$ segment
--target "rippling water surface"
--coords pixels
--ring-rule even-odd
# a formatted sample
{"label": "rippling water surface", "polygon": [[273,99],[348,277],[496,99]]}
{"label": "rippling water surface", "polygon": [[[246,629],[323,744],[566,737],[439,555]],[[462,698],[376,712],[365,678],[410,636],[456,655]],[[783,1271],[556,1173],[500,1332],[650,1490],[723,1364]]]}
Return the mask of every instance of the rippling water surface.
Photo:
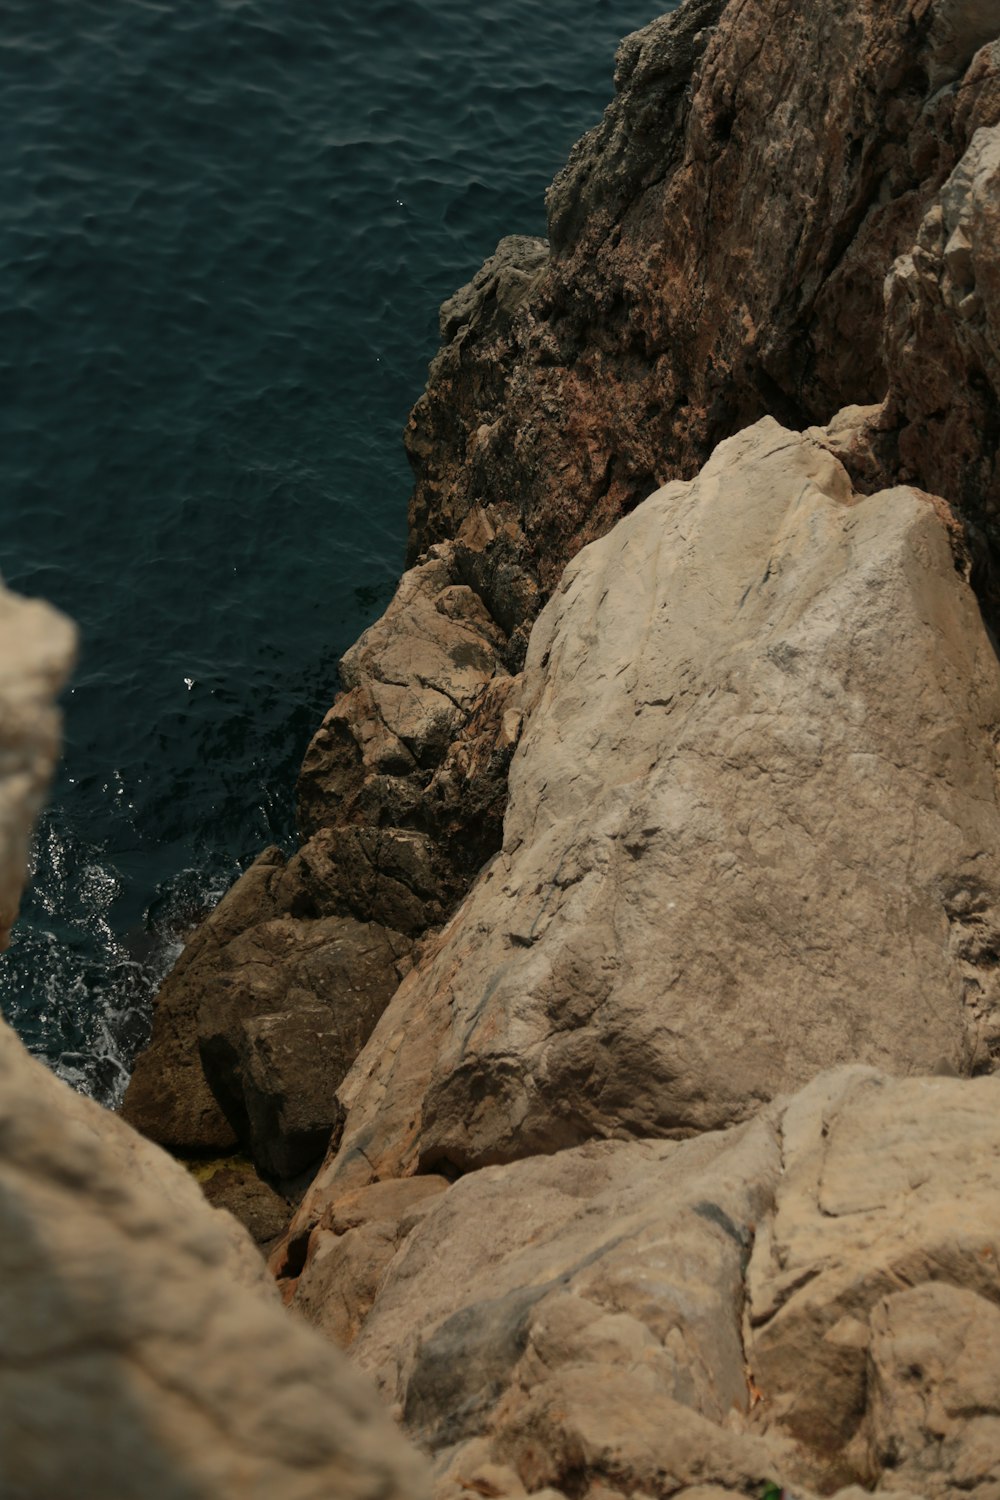
{"label": "rippling water surface", "polygon": [[13,589],[52,600],[80,622],[83,647],[66,705],[66,749],[53,799],[34,844],[34,878],[10,952],[0,962],[0,1001],[30,1047],[79,1087],[112,1104],[120,1098],[133,1052],[147,1034],[149,997],[186,928],[265,841],[290,839],[292,782],[307,738],[336,691],[336,658],[387,602],[401,565],[409,480],[399,434],[435,346],[436,309],[508,232],[544,232],[542,192],[575,140],[607,103],[616,40],[667,7],[654,0],[504,0],[475,6],[454,0],[73,0],[72,5],[6,0],[0,44],[0,571]]}

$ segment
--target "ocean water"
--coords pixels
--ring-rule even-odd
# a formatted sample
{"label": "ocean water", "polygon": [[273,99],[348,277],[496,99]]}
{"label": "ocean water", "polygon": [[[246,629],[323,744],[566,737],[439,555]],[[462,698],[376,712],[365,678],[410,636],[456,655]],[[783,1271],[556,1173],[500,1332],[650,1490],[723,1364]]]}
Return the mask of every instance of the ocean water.
{"label": "ocean water", "polygon": [[616,41],[668,7],[658,0],[374,0],[348,5],[339,0],[6,0],[0,37],[0,571],[11,589],[51,599],[81,625],[81,658],[65,699],[65,756],[33,849],[33,878],[10,951],[0,960],[0,1004],[30,1048],[78,1087],[111,1105],[121,1099],[133,1055],[148,1035],[150,997],[186,930],[266,842],[292,840],[294,776],[308,738],[335,694],[337,657],[388,602],[402,563],[409,476],[399,434],[436,346],[436,309],[508,232],[544,233],[543,191],[578,135],[596,121],[609,97]]}

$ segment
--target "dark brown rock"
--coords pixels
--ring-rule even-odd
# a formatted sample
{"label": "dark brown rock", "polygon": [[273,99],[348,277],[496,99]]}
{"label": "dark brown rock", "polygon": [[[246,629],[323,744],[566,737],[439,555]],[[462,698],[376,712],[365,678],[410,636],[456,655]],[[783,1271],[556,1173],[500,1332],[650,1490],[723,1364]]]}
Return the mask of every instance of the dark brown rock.
{"label": "dark brown rock", "polygon": [[305,922],[282,916],[262,923],[233,938],[208,976],[197,1018],[197,1039],[205,1076],[239,1138],[265,1172],[279,1178],[293,1177],[322,1155],[340,1113],[334,1093],[397,986],[409,955],[409,943],[400,935],[378,925],[334,917]]}
{"label": "dark brown rock", "polygon": [[213,1207],[226,1209],[245,1227],[255,1242],[265,1250],[278,1239],[287,1225],[291,1209],[285,1199],[259,1177],[250,1164],[234,1162],[211,1173],[201,1184],[205,1197]]}
{"label": "dark brown rock", "polygon": [[197,1016],[206,989],[211,986],[222,955],[232,937],[275,915],[274,881],[286,864],[280,851],[274,847],[264,850],[192,936],[160,990],[154,1006],[152,1042],[137,1060],[121,1111],[125,1119],[143,1134],[181,1155],[222,1153],[236,1148],[237,1136],[204,1079],[197,1048]]}
{"label": "dark brown rock", "polygon": [[[409,423],[407,442],[417,481],[411,508],[411,555],[457,531],[474,507],[491,506],[527,537],[526,563],[550,589],[569,557],[665,480],[693,476],[719,440],[767,413],[795,427],[826,421],[848,402],[879,402],[886,392],[886,366],[880,354],[883,283],[978,126],[995,122],[999,105],[993,68],[976,50],[997,25],[988,8],[961,0],[931,7],[923,0],[857,0],[811,8],[780,0],[724,5],[717,0],[689,0],[676,12],[626,39],[619,51],[615,98],[600,124],[577,145],[548,195],[551,259],[545,264],[539,241],[506,240],[471,284],[444,309],[444,346]],[[935,488],[917,468],[909,480]]]}
{"label": "dark brown rock", "polygon": [[316,1163],[328,1146],[332,1131],[343,1120],[335,1089],[345,1071],[344,1038],[335,1025],[335,1014],[319,1004],[244,1021],[238,1055],[243,1097],[254,1154],[263,1169],[279,1180],[290,1180]]}

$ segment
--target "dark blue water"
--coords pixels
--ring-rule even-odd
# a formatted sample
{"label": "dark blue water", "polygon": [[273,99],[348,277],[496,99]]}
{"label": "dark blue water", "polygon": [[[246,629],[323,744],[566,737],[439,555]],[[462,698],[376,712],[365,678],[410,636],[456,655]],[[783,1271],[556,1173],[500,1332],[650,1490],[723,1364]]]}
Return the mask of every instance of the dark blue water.
{"label": "dark blue water", "polygon": [[79,1087],[110,1103],[120,1099],[132,1054],[147,1034],[149,997],[184,929],[265,842],[291,838],[291,785],[307,739],[336,691],[336,658],[387,602],[401,566],[409,479],[399,434],[435,347],[437,304],[475,271],[503,233],[544,232],[543,191],[573,142],[607,103],[616,40],[667,7],[655,0],[505,0],[473,6],[460,0],[102,0],[5,0],[0,48],[0,570],[11,588],[53,600],[82,626],[82,659],[66,699],[66,747],[52,806],[37,832],[34,879],[10,953],[0,962],[0,1000],[29,1046]]}

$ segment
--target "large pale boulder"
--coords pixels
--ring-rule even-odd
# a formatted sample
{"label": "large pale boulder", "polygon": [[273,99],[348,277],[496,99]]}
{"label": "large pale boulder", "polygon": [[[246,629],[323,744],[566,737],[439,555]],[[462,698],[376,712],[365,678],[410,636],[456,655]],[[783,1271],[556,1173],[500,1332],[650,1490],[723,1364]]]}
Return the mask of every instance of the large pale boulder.
{"label": "large pale boulder", "polygon": [[[993,1497],[1000,1477],[999,1284],[996,1248],[1000,1231],[1000,1079],[895,1079],[855,1066],[823,1074],[794,1097],[771,1104],[751,1123],[684,1141],[598,1142],[470,1173],[451,1186],[419,1176],[347,1193],[331,1211],[298,1283],[297,1306],[312,1319],[329,1308],[328,1332],[351,1339],[354,1360],[373,1374],[408,1432],[435,1456],[438,1500],[480,1495],[519,1497],[539,1491],[604,1500],[689,1493],[759,1495],[767,1482],[782,1483],[796,1495],[854,1485],[896,1495]],[[387,1252],[368,1288],[364,1230],[376,1226]],[[341,1310],[353,1300],[357,1318],[348,1329]]]}
{"label": "large pale boulder", "polygon": [[1000,933],[995,727],[1000,720],[1000,672],[942,507],[909,488],[857,496],[842,468],[817,442],[765,420],[721,446],[695,482],[668,486],[576,558],[533,632],[525,674],[526,723],[513,766],[503,849],[424,962],[402,985],[340,1093],[348,1115],[339,1152],[322,1171],[297,1220],[304,1230],[339,1186],[419,1169],[449,1173],[572,1145],[594,1136],[670,1136],[732,1124],[834,1062],[860,1060],[897,1073],[989,1069],[1000,1042],[996,957]]}
{"label": "large pale boulder", "polygon": [[[0,1498],[6,1500],[234,1500],[330,1500],[385,1500],[426,1494],[424,1466],[393,1429],[374,1393],[320,1337],[284,1313],[248,1235],[229,1214],[212,1209],[184,1169],[114,1116],[76,1094],[29,1056],[10,1030],[0,1021]],[[31,819],[50,776],[58,741],[54,698],[71,656],[72,630],[54,611],[0,594],[0,881],[5,927],[17,908]]]}

